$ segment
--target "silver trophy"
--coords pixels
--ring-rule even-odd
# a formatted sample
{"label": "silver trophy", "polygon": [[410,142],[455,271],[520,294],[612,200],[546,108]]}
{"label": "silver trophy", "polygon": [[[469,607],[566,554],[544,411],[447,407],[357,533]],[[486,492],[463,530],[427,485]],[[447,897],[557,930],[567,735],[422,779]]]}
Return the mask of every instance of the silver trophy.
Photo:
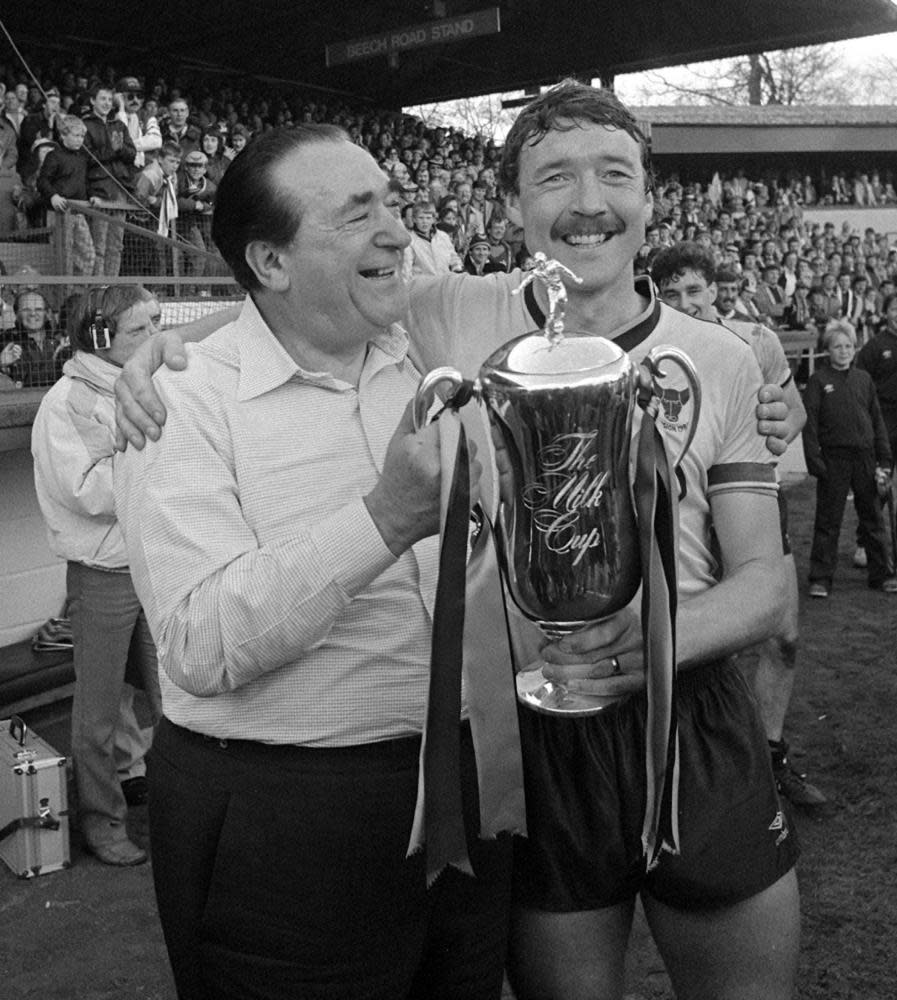
{"label": "silver trophy", "polygon": [[[548,292],[549,314],[545,327],[508,342],[484,361],[472,390],[485,404],[511,470],[511,487],[503,489],[496,524],[500,565],[516,608],[550,637],[559,638],[623,609],[634,597],[641,582],[639,537],[630,482],[630,445],[635,407],[642,387],[657,393],[656,380],[664,376],[660,364],[670,359],[683,369],[693,401],[693,415],[680,460],[692,441],[700,410],[700,383],[689,357],[674,348],[654,348],[640,368],[614,343],[602,337],[564,330],[563,312],[566,300],[561,274],[579,280],[558,263],[537,254],[537,265],[523,281],[542,280]],[[614,699],[585,697],[545,680],[537,666],[531,665],[518,675],[518,697],[545,712],[583,715],[599,711]],[[447,384],[457,390],[464,383],[458,370],[438,367],[422,379],[415,402],[415,421],[424,424],[438,387]]]}

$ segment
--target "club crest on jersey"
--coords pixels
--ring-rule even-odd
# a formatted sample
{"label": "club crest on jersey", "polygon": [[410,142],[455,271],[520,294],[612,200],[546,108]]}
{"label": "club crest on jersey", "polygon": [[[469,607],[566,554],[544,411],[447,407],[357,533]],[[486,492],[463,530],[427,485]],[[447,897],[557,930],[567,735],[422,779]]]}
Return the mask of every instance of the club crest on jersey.
{"label": "club crest on jersey", "polygon": [[824,385],[824,391],[827,393],[832,393],[836,387],[832,384],[828,383]]}
{"label": "club crest on jersey", "polygon": [[655,380],[654,389],[663,409],[664,419],[671,429],[683,430],[687,427],[687,423],[680,423],[681,412],[692,396],[690,388],[678,389],[660,386]]}
{"label": "club crest on jersey", "polygon": [[882,357],[885,359],[890,359],[892,356],[892,350],[890,349],[885,349],[882,353]]}

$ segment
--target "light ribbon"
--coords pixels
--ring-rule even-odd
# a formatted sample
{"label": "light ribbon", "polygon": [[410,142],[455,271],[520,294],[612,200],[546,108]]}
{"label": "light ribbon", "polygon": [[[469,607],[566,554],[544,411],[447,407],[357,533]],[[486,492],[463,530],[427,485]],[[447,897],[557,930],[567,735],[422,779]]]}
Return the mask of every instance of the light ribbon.
{"label": "light ribbon", "polygon": [[644,660],[647,690],[646,747],[646,806],[641,837],[649,869],[655,867],[663,850],[679,854],[678,810],[679,750],[676,711],[676,677],[675,628],[677,607],[678,495],[662,431],[657,422],[658,404],[656,398],[650,401],[643,416],[639,435],[634,493],[638,524],[643,578],[642,595],[642,621]]}

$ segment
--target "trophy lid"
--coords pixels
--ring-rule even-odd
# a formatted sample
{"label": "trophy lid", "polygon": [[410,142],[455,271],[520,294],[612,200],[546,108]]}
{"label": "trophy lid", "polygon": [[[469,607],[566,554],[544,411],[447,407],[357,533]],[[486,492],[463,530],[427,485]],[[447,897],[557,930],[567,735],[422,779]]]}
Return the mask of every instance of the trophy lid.
{"label": "trophy lid", "polygon": [[563,339],[551,342],[540,329],[514,339],[495,351],[482,365],[479,379],[485,384],[516,385],[526,389],[568,387],[614,380],[630,370],[630,361],[621,348],[606,338],[586,333],[565,331]]}

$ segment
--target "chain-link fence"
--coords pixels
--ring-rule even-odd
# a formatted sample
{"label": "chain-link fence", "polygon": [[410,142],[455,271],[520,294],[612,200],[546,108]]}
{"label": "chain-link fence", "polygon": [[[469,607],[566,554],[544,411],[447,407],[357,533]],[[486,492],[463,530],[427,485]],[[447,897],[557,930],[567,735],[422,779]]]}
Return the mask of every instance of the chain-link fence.
{"label": "chain-link fence", "polygon": [[140,283],[153,293],[161,305],[162,329],[177,327],[242,300],[243,295],[210,239],[211,216],[200,212],[175,220],[169,237],[158,234],[159,219],[131,205],[99,206],[71,202],[68,213],[51,213],[47,228],[24,230],[0,236],[0,389],[53,385],[61,373],[61,366],[70,353],[67,324],[77,312],[78,301],[95,287]]}

